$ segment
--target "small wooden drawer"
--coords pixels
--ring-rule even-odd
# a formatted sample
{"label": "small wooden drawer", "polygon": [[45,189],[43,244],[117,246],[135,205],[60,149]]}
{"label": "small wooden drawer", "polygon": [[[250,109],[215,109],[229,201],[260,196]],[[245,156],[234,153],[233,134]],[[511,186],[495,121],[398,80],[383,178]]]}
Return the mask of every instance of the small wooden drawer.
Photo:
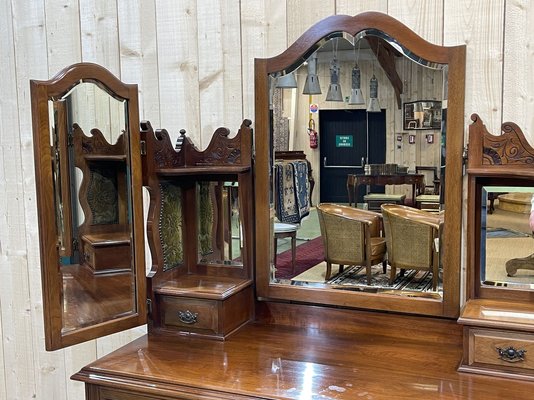
{"label": "small wooden drawer", "polygon": [[89,235],[82,236],[82,252],[83,262],[88,266],[96,273],[101,273],[122,270],[131,269],[131,261],[132,257],[129,238],[124,234],[111,234]]}
{"label": "small wooden drawer", "polygon": [[484,364],[494,366],[498,369],[518,368],[522,369],[531,370],[534,374],[534,335],[519,332],[471,328],[468,333],[469,353],[468,361],[469,365],[477,365]]}
{"label": "small wooden drawer", "polygon": [[182,327],[187,330],[200,331],[207,331],[211,333],[218,333],[218,301],[215,300],[162,296],[161,300],[163,308],[163,326]]}

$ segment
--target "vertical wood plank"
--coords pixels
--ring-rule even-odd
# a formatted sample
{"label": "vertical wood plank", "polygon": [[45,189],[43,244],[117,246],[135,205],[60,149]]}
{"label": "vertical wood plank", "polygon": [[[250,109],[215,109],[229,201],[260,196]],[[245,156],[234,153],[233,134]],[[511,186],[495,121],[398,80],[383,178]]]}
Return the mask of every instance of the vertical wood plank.
{"label": "vertical wood plank", "polygon": [[252,120],[254,119],[254,59],[259,58],[272,57],[282,52],[287,47],[286,12],[286,6],[284,1],[269,0],[254,0],[241,3],[241,51],[243,98],[243,116]]}
{"label": "vertical wood plank", "polygon": [[117,13],[117,8],[116,1],[96,0],[79,0],[82,55],[83,62],[95,62],[105,67],[118,77],[120,77],[120,67]]}
{"label": "vertical wood plank", "polygon": [[289,46],[309,28],[317,22],[331,15],[335,14],[335,0],[325,0],[320,2],[316,2],[310,5],[301,0],[287,0],[287,12],[288,16],[292,16],[287,20],[287,46]]}
{"label": "vertical wood plank", "polygon": [[[3,346],[6,367],[6,399],[32,398],[43,395],[43,391],[55,398],[65,397],[64,381],[54,387],[50,380],[58,379],[55,361],[44,353],[43,343],[38,340],[41,334],[33,324],[41,317],[39,271],[32,266],[38,265],[38,253],[33,244],[38,242],[36,224],[25,223],[37,220],[34,198],[35,194],[30,115],[28,81],[30,77],[47,77],[45,40],[45,24],[44,1],[31,3],[11,2],[12,9],[0,15],[7,20],[1,22],[12,29],[11,38],[13,47],[5,50],[14,57],[10,58],[9,77],[4,74],[1,85],[3,95],[13,100],[13,104],[2,104],[3,117],[7,119],[7,131],[0,134],[6,164],[3,169],[5,189],[0,195],[5,199],[5,209],[7,213],[6,229],[2,230],[1,246],[3,279],[0,283],[0,302],[2,306]],[[13,132],[20,132],[18,136]]]}
{"label": "vertical wood plank", "polygon": [[388,1],[388,14],[400,21],[426,40],[435,44],[442,45],[443,25],[443,0],[429,0],[423,1],[409,0]]}
{"label": "vertical wood plank", "polygon": [[119,42],[120,52],[121,78],[125,83],[138,83],[139,91],[140,120],[149,120],[155,128],[160,127],[161,120],[159,98],[160,94],[158,71],[158,60],[156,26],[156,9],[155,0],[118,0]]}
{"label": "vertical wood plank", "polygon": [[534,62],[534,54],[533,50],[534,42],[530,27],[534,26],[534,11],[531,6],[532,2],[525,0],[507,0],[505,14],[503,66],[504,70],[503,79],[503,113],[502,122],[513,121],[521,127],[531,145],[534,145],[534,78],[531,73]]}
{"label": "vertical wood plank", "polygon": [[232,133],[236,132],[242,120],[241,67],[241,38],[239,8],[239,1],[233,0],[207,0],[197,5],[198,25],[198,50],[199,68],[198,72],[200,109],[202,136],[201,144],[202,148],[207,146],[215,129],[221,126],[228,127]]}
{"label": "vertical wood plank", "polygon": [[161,124],[164,128],[168,129],[174,139],[178,136],[179,130],[183,128],[187,130],[188,136],[196,143],[200,143],[200,111],[198,77],[197,20],[196,1],[190,0],[178,2],[170,0],[156,2],[157,38],[158,64],[160,93]]}
{"label": "vertical wood plank", "polygon": [[504,30],[503,26],[504,6],[504,0],[490,0],[482,2],[476,1],[446,0],[444,4],[444,45],[450,45],[467,44],[465,111],[466,115],[465,122],[466,127],[470,121],[469,116],[475,112],[479,113],[490,132],[498,132],[501,124],[502,101],[502,49]]}
{"label": "vertical wood plank", "polygon": [[349,15],[353,16],[363,12],[372,11],[376,11],[380,12],[387,13],[388,4],[388,0],[371,0],[367,1],[355,0],[336,0],[335,4],[336,8],[336,14],[342,14]]}

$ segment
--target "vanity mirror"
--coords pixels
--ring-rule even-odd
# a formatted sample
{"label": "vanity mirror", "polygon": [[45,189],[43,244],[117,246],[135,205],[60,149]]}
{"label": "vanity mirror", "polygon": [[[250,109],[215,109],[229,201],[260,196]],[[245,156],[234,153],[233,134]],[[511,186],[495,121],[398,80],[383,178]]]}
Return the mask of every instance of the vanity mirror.
{"label": "vanity mirror", "polygon": [[70,67],[49,81],[31,81],[32,109],[34,130],[38,208],[44,302],[46,345],[49,350],[135,326],[146,321],[145,279],[144,266],[144,246],[135,244],[142,235],[141,175],[131,171],[140,165],[139,142],[129,140],[134,135],[138,135],[137,86],[123,84],[102,67],[92,64],[80,64]]}
{"label": "vanity mirror", "polygon": [[534,350],[534,309],[532,302],[534,295],[534,234],[529,224],[534,188],[534,150],[526,140],[520,128],[513,123],[502,124],[502,135],[491,135],[477,114],[471,116],[473,122],[469,128],[468,181],[468,230],[467,299],[458,321],[464,326],[464,356],[459,371],[534,380],[534,364],[531,360],[531,354]]}
{"label": "vanity mirror", "polygon": [[[256,281],[259,298],[296,301],[317,304],[457,317],[459,309],[460,228],[465,56],[465,46],[444,47],[431,44],[394,19],[384,14],[369,12],[352,17],[339,15],[318,22],[283,53],[273,58],[255,60],[256,120]],[[436,131],[444,148],[425,146],[427,154],[411,161],[434,166],[441,186],[440,193],[433,193],[434,211],[442,211],[441,215],[435,215],[435,239],[429,249],[429,260],[437,257],[438,284],[432,283],[432,272],[423,273],[430,282],[428,291],[401,289],[394,285],[403,276],[386,274],[385,284],[377,284],[377,279],[368,277],[365,267],[361,268],[362,281],[355,284],[339,284],[340,278],[356,271],[348,260],[343,271],[336,266],[330,277],[324,262],[324,271],[318,271],[324,252],[303,267],[300,249],[309,253],[331,250],[320,230],[314,203],[324,202],[345,203],[347,186],[352,176],[358,189],[354,202],[358,204],[369,189],[381,199],[375,204],[378,212],[382,203],[400,203],[414,208],[421,205],[414,196],[424,194],[424,174],[407,172],[406,168],[384,171],[408,154],[397,141],[397,131],[403,127],[402,101],[412,101],[404,93],[422,82],[431,95],[424,99],[442,102],[443,129]],[[310,197],[307,163],[281,160],[276,155],[286,150],[304,153],[313,170],[320,174],[314,177],[316,192]],[[356,70],[358,79],[352,81],[351,97],[333,96],[333,92],[345,90],[343,75]],[[358,89],[373,99],[374,107],[357,105]],[[319,70],[317,75],[321,88],[310,95],[310,74]],[[411,189],[407,195],[401,191],[376,185],[405,184]],[[369,163],[367,171],[380,163],[384,170],[378,174],[364,173],[364,165]],[[282,239],[295,248],[275,256],[274,252],[283,246]],[[281,263],[289,258],[290,275],[281,275]],[[361,125],[347,126],[351,114],[363,120]],[[316,266],[315,277],[294,276]],[[319,149],[315,150],[310,139],[319,130]],[[290,74],[297,78],[297,88],[285,82]],[[418,238],[411,242],[413,252],[422,250]],[[326,157],[323,151],[330,146],[336,152]],[[378,97],[374,86],[377,75],[380,79]],[[380,102],[381,92],[386,92],[390,100]],[[304,132],[295,122],[306,121]],[[377,274],[384,275],[382,265],[377,264]],[[317,100],[319,90],[327,101]],[[342,195],[327,197],[336,190]],[[391,254],[394,245],[386,243]],[[317,116],[316,101],[321,102]],[[371,91],[361,87],[371,84]]]}

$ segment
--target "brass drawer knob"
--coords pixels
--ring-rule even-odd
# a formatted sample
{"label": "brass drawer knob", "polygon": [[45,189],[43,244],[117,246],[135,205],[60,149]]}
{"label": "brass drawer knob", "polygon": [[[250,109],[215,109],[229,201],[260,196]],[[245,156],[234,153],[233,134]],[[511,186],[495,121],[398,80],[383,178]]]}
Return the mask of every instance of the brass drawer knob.
{"label": "brass drawer knob", "polygon": [[496,348],[497,352],[498,350],[499,357],[501,360],[514,363],[515,362],[517,362],[524,361],[525,353],[528,351],[524,350],[518,350],[511,346],[508,347],[504,349],[499,347]]}
{"label": "brass drawer knob", "polygon": [[194,324],[198,322],[198,313],[195,313],[189,310],[184,310],[186,311],[178,311],[178,317],[180,321],[181,322],[185,324]]}

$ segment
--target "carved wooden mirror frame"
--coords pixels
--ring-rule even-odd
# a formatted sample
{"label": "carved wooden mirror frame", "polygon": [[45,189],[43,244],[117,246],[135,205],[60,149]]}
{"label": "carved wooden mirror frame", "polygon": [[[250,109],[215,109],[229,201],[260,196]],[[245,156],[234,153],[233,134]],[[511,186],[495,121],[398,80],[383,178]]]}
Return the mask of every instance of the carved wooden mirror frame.
{"label": "carved wooden mirror frame", "polygon": [[[40,253],[42,270],[43,308],[45,319],[45,337],[47,350],[57,349],[140,325],[146,322],[146,282],[144,258],[141,163],[141,152],[139,138],[138,94],[137,85],[123,83],[103,67],[88,62],[69,66],[47,81],[31,81],[32,116],[39,225]],[[54,153],[68,154],[66,140],[63,148],[55,148],[51,140],[51,129],[62,130],[65,137],[72,136],[75,148],[76,141],[82,140],[80,152],[90,152],[94,145],[101,144],[107,153],[101,157],[108,160],[120,158],[124,165],[126,178],[122,185],[127,194],[128,209],[123,211],[129,227],[126,233],[131,261],[128,265],[132,288],[127,294],[131,308],[126,312],[117,314],[110,311],[105,319],[92,321],[93,325],[81,325],[71,329],[64,329],[68,305],[65,301],[65,279],[61,268],[64,262],[59,236],[61,231],[58,227],[57,220],[58,207],[56,198],[61,172],[54,170]],[[67,126],[67,117],[50,120],[51,101],[58,103],[77,86],[85,83],[94,84],[112,98],[124,103],[124,129],[115,146],[108,145],[96,126],[90,126],[91,133],[87,132],[77,136],[76,130],[82,131],[76,124],[72,127]],[[71,185],[65,185],[68,189],[61,189],[61,207],[65,214],[70,214],[72,208],[77,208],[76,199],[62,193],[69,191]],[[94,296],[97,302],[109,300],[106,304],[113,304],[119,296],[116,285],[113,289]],[[122,146],[121,157],[111,154],[117,146]],[[68,114],[67,106],[62,105],[61,113]],[[90,259],[90,255],[84,253],[80,260]],[[77,303],[79,296],[72,295],[72,302]],[[113,242],[108,235],[101,241]],[[79,193],[86,193],[83,182]],[[61,163],[71,163],[66,156]],[[65,168],[74,169],[74,165],[69,165]],[[97,303],[104,309],[104,303]],[[113,270],[109,275],[117,274]]]}
{"label": "carved wooden mirror frame", "polygon": [[[462,162],[464,118],[465,60],[465,46],[445,47],[429,43],[398,21],[384,14],[373,12],[368,12],[353,17],[342,15],[333,16],[320,21],[309,29],[284,52],[277,56],[265,59],[255,59],[255,95],[256,169],[255,173],[256,239],[256,281],[258,298],[267,300],[271,299],[327,305],[453,317],[459,314],[462,182]],[[346,33],[355,37],[362,31],[371,36],[386,36],[423,61],[448,65],[448,103],[446,149],[445,201],[446,217],[442,236],[443,298],[438,300],[386,295],[378,293],[361,293],[331,289],[314,289],[284,285],[274,285],[270,283],[270,245],[272,238],[270,229],[269,188],[269,166],[271,154],[269,104],[269,74],[276,72],[290,72],[303,63],[328,39]]]}

